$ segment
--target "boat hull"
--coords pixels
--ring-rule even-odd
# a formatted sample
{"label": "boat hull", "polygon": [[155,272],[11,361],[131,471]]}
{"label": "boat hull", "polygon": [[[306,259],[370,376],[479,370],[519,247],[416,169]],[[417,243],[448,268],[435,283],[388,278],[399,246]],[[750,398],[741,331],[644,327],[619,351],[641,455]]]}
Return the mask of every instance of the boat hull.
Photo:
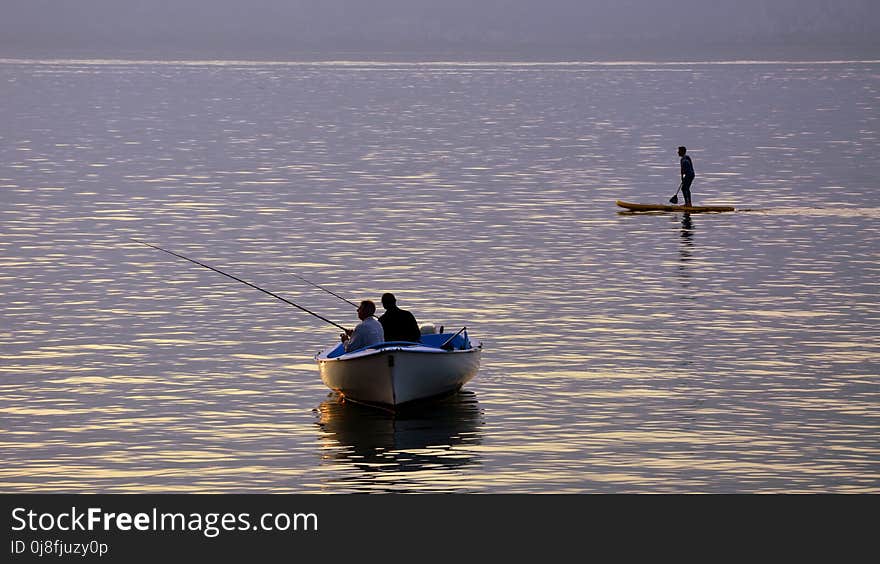
{"label": "boat hull", "polygon": [[736,210],[733,206],[694,206],[674,205],[652,204],[642,204],[625,202],[617,200],[616,204],[620,207],[625,208],[631,211],[653,211],[676,212],[701,213],[706,213],[731,212]]}
{"label": "boat hull", "polygon": [[458,390],[476,375],[480,366],[481,346],[449,351],[437,348],[417,345],[413,346],[392,346],[360,351],[332,358],[327,350],[316,357],[321,378],[325,385],[351,400],[364,403],[395,407],[411,402],[451,393]]}

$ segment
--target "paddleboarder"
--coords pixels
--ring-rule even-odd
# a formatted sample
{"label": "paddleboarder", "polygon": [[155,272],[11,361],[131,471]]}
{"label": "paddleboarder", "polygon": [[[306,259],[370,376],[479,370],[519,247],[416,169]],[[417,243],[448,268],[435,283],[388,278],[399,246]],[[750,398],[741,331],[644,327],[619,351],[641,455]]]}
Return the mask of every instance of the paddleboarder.
{"label": "paddleboarder", "polygon": [[693,165],[691,158],[686,154],[687,150],[685,146],[678,146],[678,155],[680,156],[681,178],[682,179],[681,190],[685,199],[685,206],[692,207],[692,202],[690,188],[695,176]]}

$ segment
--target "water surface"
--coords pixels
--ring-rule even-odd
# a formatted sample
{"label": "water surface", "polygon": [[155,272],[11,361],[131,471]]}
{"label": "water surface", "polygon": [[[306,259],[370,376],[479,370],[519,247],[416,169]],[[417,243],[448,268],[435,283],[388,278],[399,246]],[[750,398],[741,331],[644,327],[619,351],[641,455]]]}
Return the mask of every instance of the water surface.
{"label": "water surface", "polygon": [[[878,302],[878,63],[672,64],[365,64],[161,63],[2,61],[0,65],[0,314],[1,489],[5,492],[880,492]],[[357,321],[352,307],[290,275],[296,273],[357,301],[390,291],[421,321],[467,328],[485,347],[482,369],[463,394],[415,412],[393,415],[339,402],[321,383],[312,356],[336,340],[338,329],[222,276],[130,241],[138,237],[224,269],[347,326]],[[678,145],[687,145],[696,165],[695,204],[731,204],[749,210],[725,214],[619,215],[614,200],[664,203],[676,190]]]}

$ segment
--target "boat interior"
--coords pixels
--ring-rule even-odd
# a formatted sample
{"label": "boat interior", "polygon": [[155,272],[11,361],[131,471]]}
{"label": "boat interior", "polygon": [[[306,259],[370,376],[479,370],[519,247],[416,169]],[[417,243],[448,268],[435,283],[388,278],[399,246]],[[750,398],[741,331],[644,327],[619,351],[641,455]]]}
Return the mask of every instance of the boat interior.
{"label": "boat interior", "polygon": [[[421,334],[420,342],[400,341],[384,342],[362,348],[357,350],[380,349],[391,347],[398,347],[423,346],[447,350],[466,350],[473,347],[466,330],[455,333],[447,333]],[[343,344],[339,343],[327,356],[327,358],[335,358],[345,354]]]}

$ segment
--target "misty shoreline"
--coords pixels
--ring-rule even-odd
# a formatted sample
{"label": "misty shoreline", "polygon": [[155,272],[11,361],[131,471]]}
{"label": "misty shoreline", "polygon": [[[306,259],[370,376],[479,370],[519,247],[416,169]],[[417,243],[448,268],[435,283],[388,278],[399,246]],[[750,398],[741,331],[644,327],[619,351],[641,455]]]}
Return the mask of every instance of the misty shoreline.
{"label": "misty shoreline", "polygon": [[99,47],[41,47],[0,44],[0,59],[53,60],[192,61],[240,61],[292,63],[328,62],[423,63],[625,63],[631,62],[666,63],[734,62],[740,61],[772,62],[880,61],[880,44],[873,42],[841,41],[836,38],[791,41],[781,38],[777,41],[748,41],[705,45],[698,48],[677,48],[666,43],[643,43],[625,48],[595,45],[576,48],[547,46],[543,47],[519,46],[507,49],[473,49],[450,47],[413,46],[401,45],[391,48],[346,49],[296,48],[289,49],[268,47],[264,48],[222,47],[189,48],[175,45],[121,48]]}

